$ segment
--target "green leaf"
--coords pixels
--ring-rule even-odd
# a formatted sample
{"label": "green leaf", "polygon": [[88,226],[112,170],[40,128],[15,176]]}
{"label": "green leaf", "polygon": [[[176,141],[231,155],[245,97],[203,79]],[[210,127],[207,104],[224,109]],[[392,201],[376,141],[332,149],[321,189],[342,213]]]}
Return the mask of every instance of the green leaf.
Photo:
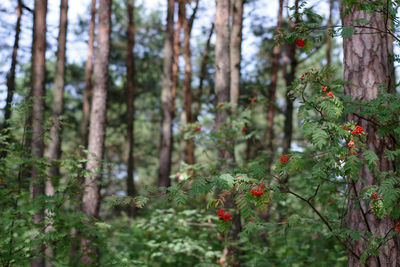
{"label": "green leaf", "polygon": [[345,39],[349,38],[353,33],[354,31],[354,26],[344,26],[342,29],[341,36]]}
{"label": "green leaf", "polygon": [[363,152],[365,159],[365,160],[370,170],[376,169],[375,168],[378,161],[379,160],[377,155],[371,150],[366,150]]}
{"label": "green leaf", "polygon": [[234,177],[231,175],[227,173],[223,174],[218,178],[220,179],[226,182],[226,183],[228,187],[228,189],[229,189],[233,188],[234,184]]}
{"label": "green leaf", "polygon": [[308,55],[309,55],[314,47],[314,43],[311,39],[307,39],[305,42],[305,46],[303,48]]}

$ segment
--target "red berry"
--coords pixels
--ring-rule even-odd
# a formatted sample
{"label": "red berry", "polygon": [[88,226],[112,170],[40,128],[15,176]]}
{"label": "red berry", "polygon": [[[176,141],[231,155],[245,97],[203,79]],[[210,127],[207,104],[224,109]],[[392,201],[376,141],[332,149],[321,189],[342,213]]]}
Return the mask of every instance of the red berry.
{"label": "red berry", "polygon": [[257,102],[258,101],[257,98],[253,98],[252,100],[253,102]]}
{"label": "red berry", "polygon": [[363,132],[363,128],[362,127],[357,125],[353,131],[351,133],[356,135],[362,133]]}
{"label": "red berry", "polygon": [[288,153],[287,155],[282,155],[280,159],[280,160],[282,164],[288,161],[289,157]]}
{"label": "red berry", "polygon": [[332,98],[333,98],[333,93],[331,91],[326,94]]}
{"label": "red berry", "polygon": [[302,39],[297,39],[296,41],[296,45],[300,47],[304,47],[305,43],[306,42]]}
{"label": "red berry", "polygon": [[247,131],[247,130],[244,126],[242,129],[243,134],[244,133],[248,132]]}
{"label": "red berry", "polygon": [[196,131],[200,131],[201,129],[201,127],[200,126],[196,126]]}

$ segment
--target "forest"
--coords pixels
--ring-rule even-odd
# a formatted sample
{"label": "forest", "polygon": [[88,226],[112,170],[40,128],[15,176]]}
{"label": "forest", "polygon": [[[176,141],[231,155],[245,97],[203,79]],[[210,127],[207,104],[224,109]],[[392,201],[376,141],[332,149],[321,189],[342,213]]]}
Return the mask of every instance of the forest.
{"label": "forest", "polygon": [[322,267],[400,267],[400,9],[400,0],[52,0],[1,0],[0,7],[0,267],[127,266],[173,267],[177,266]]}

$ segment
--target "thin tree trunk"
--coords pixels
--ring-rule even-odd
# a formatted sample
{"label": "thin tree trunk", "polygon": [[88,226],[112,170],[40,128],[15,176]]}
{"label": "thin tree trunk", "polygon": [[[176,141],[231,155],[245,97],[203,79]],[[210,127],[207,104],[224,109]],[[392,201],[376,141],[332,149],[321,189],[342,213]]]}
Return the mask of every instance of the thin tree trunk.
{"label": "thin tree trunk", "polygon": [[[32,117],[32,130],[31,153],[35,160],[43,159],[44,149],[44,131],[43,127],[44,111],[45,81],[46,70],[45,66],[46,36],[46,26],[47,0],[35,0],[34,5],[33,43],[32,46],[32,96],[33,100]],[[37,165],[36,163],[32,168],[31,189],[32,200],[35,201],[39,196],[44,195],[44,182],[43,175]],[[31,266],[36,267],[40,267],[44,266],[44,256],[39,256],[31,261]],[[40,209],[34,216],[34,222],[37,226],[43,223],[43,209]],[[44,251],[44,246],[40,245],[40,251]]]}
{"label": "thin tree trunk", "polygon": [[174,52],[173,58],[172,75],[172,87],[171,91],[172,97],[172,113],[173,119],[175,116],[175,109],[176,93],[178,85],[179,62],[180,50],[180,35],[183,23],[183,18],[180,1],[178,0],[179,4],[178,5],[178,20],[176,24],[176,28],[174,34],[173,48]]}
{"label": "thin tree trunk", "polygon": [[[47,156],[51,161],[51,166],[47,168],[47,177],[45,190],[47,196],[54,196],[55,190],[52,181],[52,179],[59,177],[60,172],[58,162],[61,156],[61,143],[62,127],[60,119],[63,112],[63,98],[65,79],[66,44],[67,26],[68,0],[61,0],[60,7],[60,19],[58,41],[57,61],[55,79],[55,83],[52,112],[52,126],[50,132],[51,142],[50,140]],[[50,261],[54,256],[54,250],[48,245],[45,252],[47,260],[46,261],[46,267],[50,267],[54,265]],[[51,222],[54,215],[51,211],[47,210],[45,212],[48,217],[49,222],[45,230],[47,232],[54,230],[53,224]]]}
{"label": "thin tree trunk", "polygon": [[[216,52],[216,71],[215,82],[216,102],[217,106],[230,101],[230,70],[229,23],[230,7],[229,0],[218,0],[217,2],[215,23],[216,37],[215,54]],[[228,118],[230,112],[226,109],[219,108],[216,113],[216,125],[217,131],[221,131]],[[234,158],[230,151],[226,149],[220,149],[219,156],[222,161],[222,165],[226,167],[234,160]],[[240,215],[234,214],[232,220],[235,227],[232,234],[232,238],[236,241],[240,230]],[[237,262],[235,258],[235,249],[230,246],[223,250],[228,252],[220,259],[220,263],[222,266],[226,266],[226,254],[233,258],[233,262]],[[226,200],[225,206],[228,208],[233,208],[233,196],[229,195]]]}
{"label": "thin tree trunk", "polygon": [[[281,55],[281,45],[276,45],[273,49],[272,65],[271,70],[271,83],[269,89],[269,100],[267,116],[267,149],[270,154],[270,159],[267,165],[267,170],[269,171],[273,157],[274,145],[273,147],[274,141],[274,125],[276,92],[278,77],[280,55]],[[279,0],[279,7],[277,19],[277,26],[275,32],[276,35],[279,34],[282,24],[283,0]]]}
{"label": "thin tree trunk", "polygon": [[[188,19],[186,16],[186,5],[187,1],[183,0],[184,4],[183,8],[185,13],[184,16],[184,22],[183,26],[185,35],[184,40],[184,49],[185,69],[185,73],[183,86],[184,102],[184,124],[193,122],[192,117],[192,108],[193,98],[191,85],[192,75],[191,55],[190,40],[193,23],[197,12],[199,0],[196,0],[196,5],[190,18]],[[194,149],[194,142],[193,138],[186,141],[185,158],[185,162],[188,164],[195,164]]]}
{"label": "thin tree trunk", "polygon": [[172,88],[172,69],[174,52],[173,50],[174,28],[174,0],[168,0],[167,23],[166,35],[165,39],[164,48],[163,77],[162,93],[161,97],[162,107],[162,121],[161,144],[160,151],[158,183],[158,186],[163,187],[168,187],[171,183],[170,179],[172,146],[173,139],[172,136],[172,96],[171,92]]}
{"label": "thin tree trunk", "polygon": [[[393,63],[390,56],[391,52],[389,43],[390,37],[386,34],[381,34],[374,30],[363,28],[356,28],[357,33],[344,40],[344,80],[351,82],[344,85],[344,91],[346,95],[366,101],[377,98],[379,85],[384,84],[387,88],[392,89],[395,82],[393,75]],[[368,247],[368,236],[384,237],[389,231],[393,231],[396,222],[389,215],[382,219],[378,219],[373,213],[369,212],[369,205],[357,197],[366,186],[379,184],[378,177],[370,171],[363,159],[358,180],[349,187],[350,194],[346,218],[347,227],[351,230],[361,233],[367,239],[352,240],[353,249],[359,257]],[[367,144],[369,149],[375,152],[379,159],[379,171],[393,171],[395,167],[393,162],[388,160],[385,154],[385,149],[394,150],[395,145],[391,139],[379,136],[377,126],[369,121],[362,119],[350,113],[345,117],[347,121],[353,120],[362,127],[367,134]],[[370,267],[381,266],[400,266],[400,241],[398,236],[394,236],[379,248],[380,256],[370,256],[365,263]],[[352,25],[356,19],[366,19],[371,22],[370,26],[383,32],[385,31],[385,19],[381,13],[376,12],[372,13],[357,9],[356,5],[351,12],[342,18],[343,26]],[[349,254],[348,266],[364,266],[353,254]],[[359,3],[368,2],[364,0]]]}
{"label": "thin tree trunk", "polygon": [[[284,114],[285,118],[284,125],[283,154],[285,154],[289,152],[291,145],[292,140],[293,124],[293,102],[289,94],[288,95],[289,90],[287,90],[286,95],[286,108]],[[284,75],[286,84],[287,87],[291,85],[295,78],[296,70],[297,66],[296,51],[296,44],[288,44],[286,49],[287,53],[287,59],[286,64],[290,63],[290,70]],[[293,32],[298,21],[297,17],[295,20],[290,22],[290,31]],[[299,0],[295,0],[295,14],[298,14]]]}
{"label": "thin tree trunk", "polygon": [[89,26],[88,54],[88,57],[85,66],[85,89],[83,99],[83,116],[81,124],[81,144],[86,150],[88,143],[88,127],[90,115],[90,102],[92,87],[93,63],[94,42],[95,38],[96,14],[96,0],[92,0],[91,7],[91,18]]}
{"label": "thin tree trunk", "polygon": [[[231,8],[231,18],[232,24],[231,28],[229,53],[230,83],[230,102],[232,106],[232,112],[236,114],[240,92],[240,85],[241,71],[240,67],[241,61],[242,30],[243,16],[243,8],[245,0],[230,0]],[[234,240],[238,240],[240,238],[238,236],[242,229],[241,220],[240,214],[234,214],[232,219],[234,227],[233,231],[232,236]],[[235,259],[239,258],[240,251],[232,247],[228,248],[229,253],[234,259],[233,266],[237,266],[241,264]],[[234,202],[232,194],[228,199],[227,204],[232,207],[233,207]]]}
{"label": "thin tree trunk", "polygon": [[[217,0],[216,16],[215,20],[216,40],[215,50],[216,56],[215,90],[216,94],[217,106],[222,103],[230,101],[230,69],[229,46],[229,0]],[[218,131],[226,121],[229,115],[227,109],[219,109],[216,113],[216,125]],[[229,152],[225,150],[226,151],[221,151],[221,156],[224,158],[230,158]]]}
{"label": "thin tree trunk", "polygon": [[[128,34],[127,57],[127,113],[127,130],[128,146],[127,181],[127,195],[132,198],[135,194],[134,175],[134,159],[133,155],[134,143],[134,115],[135,111],[134,106],[135,95],[134,78],[135,73],[134,62],[134,53],[133,55],[134,45],[135,30],[134,21],[134,10],[135,0],[128,0]],[[135,205],[128,205],[128,214],[131,218],[135,216]]]}
{"label": "thin tree trunk", "polygon": [[[85,214],[90,217],[98,217],[100,205],[100,184],[102,176],[102,162],[104,155],[104,145],[106,125],[106,113],[108,82],[108,71],[110,48],[111,16],[111,12],[112,0],[100,0],[97,42],[98,46],[95,54],[94,77],[94,81],[90,120],[87,169],[91,172],[90,176],[85,179],[84,186],[84,192],[82,204],[82,209]],[[96,249],[91,245],[91,241],[86,238],[82,238],[81,244],[82,248],[82,261],[85,265],[95,262],[88,254],[95,254],[98,262],[98,257]]]}
{"label": "thin tree trunk", "polygon": [[[4,109],[4,121],[2,126],[3,130],[8,128],[8,121],[11,116],[11,107],[14,93],[15,89],[15,77],[17,61],[17,56],[19,45],[20,34],[21,30],[22,6],[22,0],[18,0],[18,3],[16,11],[17,15],[17,21],[15,29],[15,34],[11,64],[10,70],[7,76],[7,92],[6,105]],[[1,155],[4,156],[6,155]]]}
{"label": "thin tree trunk", "polygon": [[332,16],[334,0],[329,0],[330,5],[329,6],[329,11],[328,26],[327,43],[327,49],[326,53],[327,59],[327,66],[330,66],[331,62],[331,49],[332,43],[331,39],[331,34],[330,34],[332,26]]}
{"label": "thin tree trunk", "polygon": [[209,55],[211,38],[213,34],[214,30],[214,24],[213,22],[207,39],[207,40],[205,49],[202,56],[202,60],[201,65],[199,79],[199,85],[197,93],[197,97],[195,105],[195,112],[194,110],[192,121],[194,122],[199,119],[198,118],[200,113],[201,105],[201,100],[203,93],[203,87],[204,81],[206,77],[208,58],[209,60]]}
{"label": "thin tree trunk", "polygon": [[[83,98],[83,115],[81,123],[81,146],[85,149],[87,149],[88,143],[88,127],[90,116],[90,103],[92,87],[93,63],[94,40],[95,40],[96,0],[92,0],[91,5],[91,17],[89,27],[88,53],[88,57],[85,66],[85,88]],[[70,251],[70,256],[71,264],[74,264],[80,247],[80,240],[76,237],[79,236],[79,231],[74,228],[71,232],[71,236],[73,240]],[[79,193],[76,198],[79,203],[82,199],[82,195]],[[84,177],[79,177],[79,183],[83,185]],[[76,210],[81,210],[82,208],[80,204],[76,204]],[[81,157],[83,158],[87,156],[81,149]],[[85,169],[85,164],[84,162],[82,168]]]}
{"label": "thin tree trunk", "polygon": [[235,112],[237,108],[239,96],[240,86],[240,71],[241,55],[242,33],[243,11],[244,0],[231,0],[232,10],[232,24],[230,40],[230,102],[232,106],[232,111]]}

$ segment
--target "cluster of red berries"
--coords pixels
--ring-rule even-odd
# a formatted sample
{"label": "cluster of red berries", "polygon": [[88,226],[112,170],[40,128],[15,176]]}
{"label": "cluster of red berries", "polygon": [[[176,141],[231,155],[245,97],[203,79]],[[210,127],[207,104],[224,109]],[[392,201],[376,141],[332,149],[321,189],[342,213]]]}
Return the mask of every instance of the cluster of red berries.
{"label": "cluster of red berries", "polygon": [[196,131],[200,131],[201,129],[201,127],[200,126],[196,126],[195,130],[196,128]]}
{"label": "cluster of red berries", "polygon": [[353,156],[357,154],[354,152],[350,152],[350,156]]}
{"label": "cluster of red berries", "polygon": [[255,196],[263,195],[264,193],[263,188],[264,190],[264,186],[265,187],[263,182],[261,182],[259,186],[258,186],[256,190],[254,189],[251,190],[251,193]]}
{"label": "cluster of red berries", "polygon": [[288,154],[286,155],[282,155],[280,159],[280,160],[282,164],[287,162],[288,161],[290,156]]}
{"label": "cluster of red berries", "polygon": [[303,80],[305,76],[309,75],[308,74],[308,72],[306,72],[301,76],[300,80]]}
{"label": "cluster of red berries", "polygon": [[231,214],[229,213],[224,213],[226,212],[222,209],[220,210],[218,210],[217,213],[218,215],[220,220],[227,221],[231,220]]}
{"label": "cluster of red berries", "polygon": [[257,98],[253,98],[252,101],[253,102],[257,102],[259,100]]}
{"label": "cluster of red berries", "polygon": [[378,199],[377,194],[376,192],[372,194],[371,197],[376,200]]}
{"label": "cluster of red berries", "polygon": [[[326,88],[323,84],[321,87],[322,88],[322,92],[326,92],[327,90],[327,86]],[[333,94],[330,90],[327,94],[329,97],[333,98]]]}
{"label": "cluster of red berries", "polygon": [[248,132],[247,131],[247,130],[244,126],[242,129],[243,134],[244,133]]}
{"label": "cluster of red berries", "polygon": [[400,222],[398,222],[395,227],[395,231],[398,232],[400,231]]}
{"label": "cluster of red berries", "polygon": [[351,134],[355,134],[355,135],[359,134],[363,132],[363,128],[362,127],[357,125],[353,131],[352,130]]}
{"label": "cluster of red berries", "polygon": [[304,40],[299,38],[299,39],[296,40],[296,45],[300,47],[304,47],[305,45],[305,41]]}

